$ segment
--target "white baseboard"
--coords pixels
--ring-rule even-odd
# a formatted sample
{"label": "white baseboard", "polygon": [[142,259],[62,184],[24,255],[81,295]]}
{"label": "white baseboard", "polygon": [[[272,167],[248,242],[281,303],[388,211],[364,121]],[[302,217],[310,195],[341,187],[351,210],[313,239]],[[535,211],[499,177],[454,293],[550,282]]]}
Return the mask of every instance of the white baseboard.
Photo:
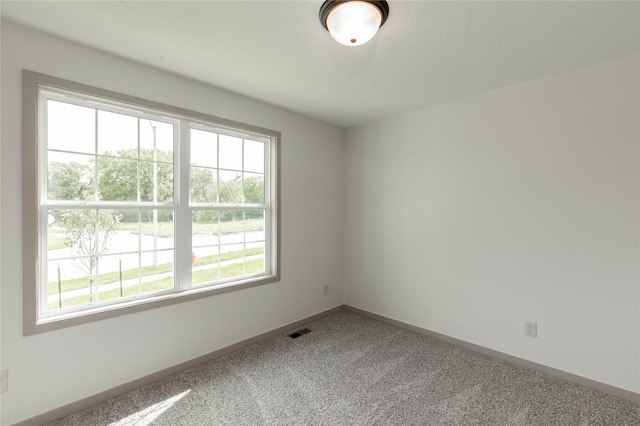
{"label": "white baseboard", "polygon": [[441,340],[451,344],[485,354],[501,360],[535,370],[566,381],[579,385],[595,389],[604,393],[618,397],[635,403],[640,404],[640,393],[635,392],[617,387],[591,379],[541,364],[481,346],[422,328],[360,309],[345,304],[344,308],[355,313],[365,316],[411,331]]}
{"label": "white baseboard", "polygon": [[42,425],[81,410],[100,403],[182,371],[242,349],[253,344],[272,337],[295,329],[310,322],[343,310],[343,309],[411,331],[438,339],[454,345],[478,352],[518,365],[528,368],[580,385],[592,388],[614,396],[640,404],[640,394],[550,367],[448,336],[347,305],[342,305],[253,337],[179,364],[173,366],[82,399],[46,412],[12,425],[15,426],[31,426]]}
{"label": "white baseboard", "polygon": [[41,425],[64,417],[78,411],[103,402],[143,386],[155,382],[182,371],[242,349],[246,347],[277,335],[291,331],[312,321],[343,310],[344,306],[339,306],[267,332],[258,335],[212,352],[134,380],[65,405],[13,424],[12,426],[32,426]]}

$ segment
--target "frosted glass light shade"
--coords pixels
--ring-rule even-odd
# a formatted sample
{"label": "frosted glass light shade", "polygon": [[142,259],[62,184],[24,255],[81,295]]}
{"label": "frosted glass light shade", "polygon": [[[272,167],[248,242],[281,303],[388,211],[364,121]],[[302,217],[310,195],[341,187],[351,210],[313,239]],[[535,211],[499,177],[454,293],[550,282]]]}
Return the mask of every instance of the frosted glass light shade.
{"label": "frosted glass light shade", "polygon": [[388,6],[386,2],[376,1],[353,0],[351,1],[326,1],[323,5],[320,12],[321,21],[335,40],[344,45],[349,46],[358,46],[367,42],[373,38],[386,19],[388,14]]}

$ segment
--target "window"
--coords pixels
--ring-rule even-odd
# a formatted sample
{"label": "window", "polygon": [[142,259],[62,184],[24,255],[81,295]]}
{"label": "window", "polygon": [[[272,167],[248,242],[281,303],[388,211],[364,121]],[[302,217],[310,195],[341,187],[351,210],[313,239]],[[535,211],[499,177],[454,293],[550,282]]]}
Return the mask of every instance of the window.
{"label": "window", "polygon": [[278,280],[278,133],[94,88],[24,70],[23,200],[25,335],[106,317],[210,295],[214,293]]}

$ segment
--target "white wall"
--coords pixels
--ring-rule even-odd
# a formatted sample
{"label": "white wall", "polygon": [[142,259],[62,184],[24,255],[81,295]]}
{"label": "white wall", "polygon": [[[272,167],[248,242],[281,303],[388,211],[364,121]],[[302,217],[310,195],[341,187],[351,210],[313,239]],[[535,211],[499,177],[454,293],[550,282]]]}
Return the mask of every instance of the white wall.
{"label": "white wall", "polygon": [[[157,371],[342,304],[342,252],[344,130],[250,99],[35,32],[3,21],[1,37],[2,83],[1,197],[2,330],[1,367],[10,371],[9,392],[1,396],[2,424],[13,423]],[[22,337],[21,218],[21,72],[22,68],[262,127],[281,131],[282,282],[224,294],[185,303],[28,337]],[[324,283],[330,285],[330,296],[323,296]]]}
{"label": "white wall", "polygon": [[[415,111],[348,130],[346,151],[345,300],[347,304],[440,333],[635,392],[640,392],[639,177],[639,69],[637,56],[422,110]],[[524,337],[524,320],[538,322],[538,339]]]}
{"label": "white wall", "polygon": [[[636,392],[640,391],[640,293],[638,272],[639,116],[638,58],[629,58],[349,129],[344,160],[343,130],[259,102],[28,30],[2,21],[0,262],[1,266],[1,368],[10,370],[10,391],[0,397],[1,424],[13,423],[341,304],[343,265],[345,278],[344,302],[359,308]],[[282,282],[33,336],[22,338],[21,223],[21,72],[23,68],[259,126],[282,131]],[[523,320],[538,321],[538,339],[523,337]],[[330,296],[322,296],[322,284],[331,284]]]}

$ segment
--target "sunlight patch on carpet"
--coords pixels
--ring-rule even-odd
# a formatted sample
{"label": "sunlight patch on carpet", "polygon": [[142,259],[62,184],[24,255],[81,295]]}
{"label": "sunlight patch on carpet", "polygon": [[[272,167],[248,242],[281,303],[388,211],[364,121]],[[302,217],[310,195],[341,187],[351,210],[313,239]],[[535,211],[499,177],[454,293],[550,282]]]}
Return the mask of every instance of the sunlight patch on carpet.
{"label": "sunlight patch on carpet", "polygon": [[190,389],[183,392],[158,403],[152,405],[144,409],[116,422],[110,424],[109,426],[148,426],[156,419],[177,402],[189,393]]}

